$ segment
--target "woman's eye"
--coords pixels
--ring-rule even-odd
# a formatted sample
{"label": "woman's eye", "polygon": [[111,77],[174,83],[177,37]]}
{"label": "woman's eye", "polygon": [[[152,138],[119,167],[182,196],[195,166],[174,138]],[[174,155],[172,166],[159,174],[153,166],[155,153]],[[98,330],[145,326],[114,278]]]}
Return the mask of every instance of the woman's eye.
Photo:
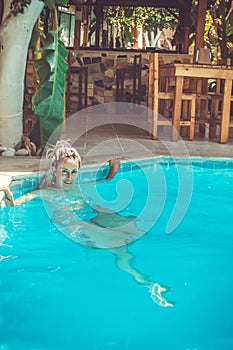
{"label": "woman's eye", "polygon": [[68,172],[68,170],[66,169],[62,169],[62,174],[67,174]]}
{"label": "woman's eye", "polygon": [[77,172],[77,169],[73,169],[72,172],[72,174],[77,174],[78,170]]}

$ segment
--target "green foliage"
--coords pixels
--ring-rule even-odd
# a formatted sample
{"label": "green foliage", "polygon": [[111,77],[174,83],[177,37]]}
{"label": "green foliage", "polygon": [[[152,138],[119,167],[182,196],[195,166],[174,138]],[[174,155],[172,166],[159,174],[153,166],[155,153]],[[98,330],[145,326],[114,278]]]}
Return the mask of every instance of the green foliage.
{"label": "green foliage", "polygon": [[164,28],[168,28],[175,29],[178,23],[177,17],[178,15],[177,10],[173,9],[174,16],[170,11],[169,13],[167,9],[159,8],[155,8],[151,7],[145,8],[139,7],[134,10],[136,11],[135,12],[136,24],[143,27],[148,30],[153,30],[157,28],[161,30]]}
{"label": "green foliage", "polygon": [[32,100],[34,112],[40,117],[40,125],[42,141],[42,146],[44,146],[55,129],[61,129],[63,120],[64,102],[64,96],[66,77],[66,73],[68,66],[66,62],[66,59],[68,52],[60,38],[60,29],[55,31],[50,31],[43,41],[43,46],[40,51],[42,54],[42,58],[35,61],[34,63],[39,79],[39,86]]}
{"label": "green foliage", "polygon": [[68,2],[68,0],[44,0],[46,6],[50,9],[55,9],[57,5],[58,6],[66,6]]}
{"label": "green foliage", "polygon": [[215,57],[215,61],[216,60],[226,59],[229,53],[229,50],[233,49],[232,39],[233,35],[233,21],[232,0],[220,0],[216,1],[210,0],[208,2],[208,9],[206,19],[206,26],[205,41],[207,45],[211,48],[212,53]]}
{"label": "green foliage", "polygon": [[178,14],[176,9],[170,9],[170,12],[166,9],[157,8],[151,7],[140,7],[130,8],[124,7],[117,6],[113,7],[108,7],[106,11],[106,19],[111,25],[118,26],[121,22],[129,25],[133,23],[137,24],[139,26],[146,28],[150,30],[156,28],[170,28],[174,29],[177,26],[178,20],[177,21]]}
{"label": "green foliage", "polygon": [[56,0],[45,0],[45,5],[50,9],[55,9],[56,6],[55,1]]}
{"label": "green foliage", "polygon": [[[36,28],[34,28],[30,44],[30,48],[34,47],[39,37],[41,38],[42,46],[41,52],[42,58],[34,62],[39,80],[39,86],[32,99],[33,109],[37,117],[33,132],[38,136],[37,139],[41,141],[39,142],[43,147],[55,130],[59,130],[55,138],[54,143],[59,136],[63,120],[64,100],[66,73],[68,66],[65,60],[68,54],[68,52],[60,39],[61,29],[58,28],[54,31],[48,33],[47,37]],[[30,5],[32,0],[12,0],[10,4],[10,16],[16,16],[19,14],[23,14],[25,9]],[[57,17],[56,6],[66,6],[69,0],[40,0],[51,10],[53,11],[56,19]]]}
{"label": "green foliage", "polygon": [[146,30],[151,31],[156,31],[158,29],[168,28],[175,29],[178,23],[178,13],[176,9],[169,9],[169,11],[166,9],[150,7],[130,7],[110,6],[112,7],[107,7],[104,14],[104,18],[109,24],[114,26],[120,30],[123,41],[132,43],[133,41],[132,35],[130,34],[129,29],[132,24],[136,24],[138,27],[142,27]]}
{"label": "green foliage", "polygon": [[133,44],[135,41],[135,37],[134,39],[130,30],[130,27],[128,25],[124,24],[123,25],[122,28],[123,26],[124,37],[124,41],[127,43]]}
{"label": "green foliage", "polygon": [[[212,58],[214,62],[216,62],[227,57],[229,49],[233,49],[232,38],[233,40],[233,19],[232,4],[232,0],[208,0],[207,6],[207,10],[205,20],[205,26],[204,41],[206,47],[210,48],[212,54]],[[193,0],[192,9],[191,8],[190,29],[191,32],[190,37],[190,45],[195,39],[197,16],[198,2],[195,0]]]}

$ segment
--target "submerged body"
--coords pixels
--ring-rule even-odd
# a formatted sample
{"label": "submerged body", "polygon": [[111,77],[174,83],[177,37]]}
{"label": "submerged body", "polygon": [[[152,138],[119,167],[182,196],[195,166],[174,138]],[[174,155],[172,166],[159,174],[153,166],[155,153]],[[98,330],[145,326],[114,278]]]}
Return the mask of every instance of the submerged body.
{"label": "submerged body", "polygon": [[[150,281],[148,276],[136,269],[133,264],[135,259],[134,255],[128,250],[128,245],[140,237],[144,234],[137,226],[137,218],[131,215],[125,216],[105,208],[96,207],[90,206],[87,201],[77,192],[77,199],[71,203],[68,199],[70,194],[74,195],[76,191],[76,182],[81,162],[81,159],[77,151],[64,141],[60,141],[50,153],[49,151],[48,157],[51,161],[50,167],[40,184],[40,188],[15,199],[14,198],[9,188],[0,188],[5,194],[5,201],[8,206],[18,205],[26,201],[39,197],[43,200],[51,220],[58,228],[62,232],[71,239],[88,246],[95,248],[104,248],[114,254],[116,265],[122,270],[133,276],[137,283],[149,288],[152,300],[157,304],[164,307],[168,307],[173,306],[173,303],[168,301],[161,293],[168,290],[156,282]],[[110,170],[105,180],[109,180],[113,178],[120,168],[120,160],[109,160]],[[79,215],[80,211],[85,208],[89,211],[89,216],[86,220],[80,219]]]}

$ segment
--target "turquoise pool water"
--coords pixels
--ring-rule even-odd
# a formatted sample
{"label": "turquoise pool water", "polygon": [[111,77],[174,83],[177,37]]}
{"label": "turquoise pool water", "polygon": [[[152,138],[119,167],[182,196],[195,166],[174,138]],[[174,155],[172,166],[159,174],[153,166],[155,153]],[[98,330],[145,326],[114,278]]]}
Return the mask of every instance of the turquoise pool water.
{"label": "turquoise pool water", "polygon": [[[43,201],[37,199],[12,208],[5,208],[1,211],[0,232],[0,350],[64,350],[68,349],[87,350],[136,350],[147,349],[170,350],[233,350],[233,229],[233,160],[193,159],[191,167],[186,160],[175,162],[170,159],[156,159],[147,164],[125,164],[123,170],[112,181],[100,183],[95,187],[84,183],[96,174],[84,170],[80,177],[81,192],[91,206],[95,204],[119,211],[122,216],[132,215],[140,217],[138,228],[153,216],[148,232],[120,252],[126,257],[119,263],[116,252],[77,243],[70,232],[65,235],[48,215]],[[186,208],[178,207],[177,212],[180,223],[173,221],[172,231],[166,228],[176,205],[180,187],[185,198],[192,187],[190,205]],[[28,179],[23,183],[16,181],[12,188],[16,194],[21,192],[23,187],[35,186],[37,180]],[[168,289],[160,294],[169,305],[161,305],[154,295],[159,287]],[[84,210],[82,220],[90,219],[90,212]],[[181,181],[191,177],[192,181],[186,184],[183,190]],[[147,187],[154,197],[148,202]],[[72,204],[77,199],[71,194]],[[104,169],[97,174],[102,177]]]}

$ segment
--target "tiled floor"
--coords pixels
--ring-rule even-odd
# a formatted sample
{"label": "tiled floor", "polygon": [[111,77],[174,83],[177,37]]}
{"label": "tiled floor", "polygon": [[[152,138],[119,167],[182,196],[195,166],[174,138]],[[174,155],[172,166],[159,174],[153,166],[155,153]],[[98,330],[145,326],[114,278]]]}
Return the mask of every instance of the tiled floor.
{"label": "tiled floor", "polygon": [[[184,141],[180,138],[178,142],[171,142],[171,127],[160,128],[159,140],[152,140],[151,133],[151,124],[147,121],[151,119],[151,110],[137,105],[122,103],[111,103],[94,106],[83,110],[69,117],[66,121],[65,127],[61,138],[70,141],[79,152],[82,158],[83,165],[104,163],[113,158],[117,157],[123,160],[139,158],[146,158],[163,155],[174,156],[192,157],[196,156],[207,157],[233,157],[233,140],[225,144],[219,144],[217,141],[211,142],[207,140],[193,141]],[[0,157],[0,175],[5,176],[16,176],[36,172],[47,164],[42,163],[40,157],[18,157],[7,158],[9,157]],[[1,184],[5,178],[0,178]]]}
{"label": "tiled floor", "polygon": [[[169,156],[216,157],[233,158],[233,141],[221,145],[217,142],[210,142],[205,140],[199,141],[185,141],[181,140],[177,142],[172,142],[168,140],[152,140],[150,136],[143,130],[138,129],[123,125],[104,125],[86,132],[75,140],[74,145],[78,150],[83,160],[83,165],[102,163],[106,162],[112,158],[117,157],[123,160],[139,158],[145,158],[162,155]],[[38,157],[21,157],[0,157],[0,181],[2,182],[4,178],[1,176],[13,176],[26,174],[38,171],[41,165],[41,159]],[[67,132],[62,135],[64,139],[70,138]]]}

